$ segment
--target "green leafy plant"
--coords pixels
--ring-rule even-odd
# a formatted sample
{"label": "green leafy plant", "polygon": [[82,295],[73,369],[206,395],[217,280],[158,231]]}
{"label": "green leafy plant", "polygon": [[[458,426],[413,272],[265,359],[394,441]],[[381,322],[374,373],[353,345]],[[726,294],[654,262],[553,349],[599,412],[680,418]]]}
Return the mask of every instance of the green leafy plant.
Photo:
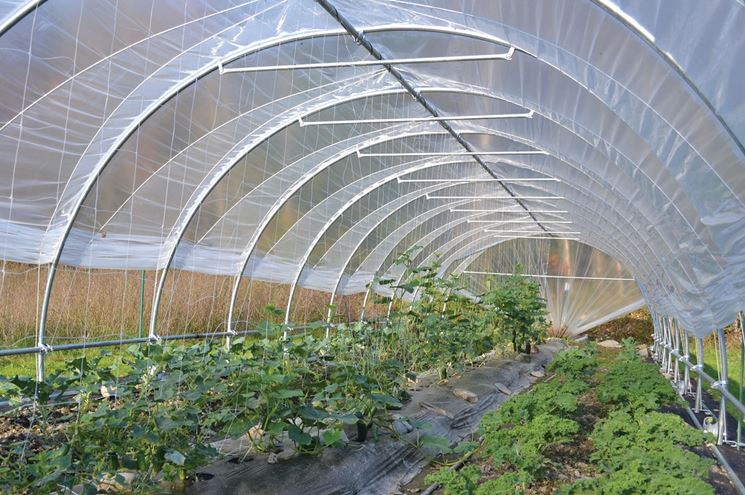
{"label": "green leafy plant", "polygon": [[441,485],[445,495],[472,495],[478,487],[478,483],[481,476],[480,470],[475,466],[468,466],[460,470],[454,470],[447,468],[442,468],[426,477],[426,482],[432,484],[437,483]]}
{"label": "green leafy plant", "polygon": [[[661,406],[674,404],[677,400],[676,394],[654,366],[640,361],[633,341],[628,341],[621,352],[600,351],[594,346],[577,347],[561,352],[546,369],[555,374],[526,392],[510,397],[499,409],[486,414],[482,419],[480,429],[484,443],[473,458],[478,464],[467,465],[460,475],[444,468],[427,479],[442,484],[446,493],[484,495],[545,492],[553,487],[557,494],[597,494],[614,495],[670,493],[713,494],[714,490],[706,481],[712,462],[693,451],[704,443],[703,433],[688,426],[679,416],[657,411]],[[564,457],[568,452],[585,466],[584,478],[562,484],[555,481],[578,465]]]}
{"label": "green leafy plant", "polygon": [[580,481],[559,490],[563,494],[594,493],[612,495],[631,493],[651,494],[668,493],[713,494],[714,490],[705,480],[713,462],[685,449],[702,445],[704,441],[703,433],[688,426],[680,417],[670,414],[655,412],[631,414],[624,411],[613,411],[608,418],[597,425],[591,436],[595,446],[592,458],[603,469],[603,474],[597,478]]}
{"label": "green leafy plant", "polygon": [[650,411],[658,409],[662,405],[678,404],[681,400],[668,382],[659,372],[656,366],[650,363],[643,363],[636,354],[621,353],[618,359],[610,365],[607,373],[597,389],[598,400],[615,408],[620,408],[630,411]]}
{"label": "green leafy plant", "polygon": [[550,362],[546,367],[546,371],[560,374],[566,376],[579,379],[586,378],[594,372],[598,368],[597,350],[595,344],[589,344],[585,346],[571,348],[561,353]]}
{"label": "green leafy plant", "polygon": [[540,296],[540,285],[520,275],[523,268],[518,264],[514,275],[502,278],[498,281],[489,281],[488,290],[482,296],[482,303],[493,308],[500,322],[504,329],[511,337],[513,348],[516,352],[529,353],[532,345],[541,341],[545,338],[547,328],[545,300]]}

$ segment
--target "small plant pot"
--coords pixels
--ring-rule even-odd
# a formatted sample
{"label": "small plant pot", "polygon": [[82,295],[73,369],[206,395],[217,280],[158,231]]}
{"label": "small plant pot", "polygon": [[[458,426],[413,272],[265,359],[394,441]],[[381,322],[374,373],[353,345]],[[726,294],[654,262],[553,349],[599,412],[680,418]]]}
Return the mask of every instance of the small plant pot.
{"label": "small plant pot", "polygon": [[357,429],[357,434],[356,441],[362,443],[366,441],[368,433],[372,429],[373,423],[366,423],[361,420],[356,423]]}

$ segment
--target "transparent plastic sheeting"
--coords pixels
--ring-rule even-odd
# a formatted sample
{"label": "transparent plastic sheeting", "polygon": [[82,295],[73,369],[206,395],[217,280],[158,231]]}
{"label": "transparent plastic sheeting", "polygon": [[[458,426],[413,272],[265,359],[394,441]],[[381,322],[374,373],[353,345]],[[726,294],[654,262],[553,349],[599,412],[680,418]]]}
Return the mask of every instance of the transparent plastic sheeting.
{"label": "transparent plastic sheeting", "polygon": [[[560,333],[576,335],[614,318],[639,308],[644,304],[640,293],[629,272],[617,261],[601,252],[586,245],[570,240],[546,240],[536,241],[517,239],[501,243],[474,254],[468,254],[456,262],[467,261],[463,269],[457,269],[469,290],[474,293],[484,292],[490,280],[498,280],[501,276],[487,275],[493,273],[512,273],[517,263],[523,266],[523,275],[539,283],[546,301],[552,326]],[[549,275],[544,277],[532,275]]]}
{"label": "transparent plastic sheeting", "polygon": [[[426,244],[415,262],[424,262],[439,252],[450,260],[491,243],[473,220],[484,213],[519,232],[549,231],[551,220],[568,219],[577,239],[623,264],[655,314],[673,316],[698,336],[732,321],[745,300],[745,93],[741,90],[745,77],[745,5],[736,0],[622,1],[597,0],[407,1],[305,0],[156,0],[132,2],[49,0],[32,2],[0,1],[0,49],[4,79],[0,89],[0,259],[41,265],[59,263],[92,268],[186,270],[277,281],[342,294],[362,292],[375,275],[403,275],[391,261],[414,244]],[[551,307],[562,326],[577,332],[637,302],[631,294],[612,307],[591,300],[578,283]],[[385,59],[500,54],[515,50],[510,59],[397,64],[398,78],[382,65],[229,73],[219,70],[290,64],[373,60],[369,44]],[[447,128],[433,121],[300,125],[307,121],[420,118],[432,116],[422,102],[442,116],[533,112],[531,118],[452,120]],[[459,156],[404,156],[400,153],[464,152],[463,142],[476,151],[539,152],[543,154]],[[487,178],[557,178],[561,182],[436,182],[440,179]],[[527,216],[525,209],[566,211]],[[527,251],[544,249],[536,239],[525,243]],[[365,39],[362,44],[347,32],[349,25]],[[521,217],[538,223],[503,223]],[[415,176],[430,182],[400,182]],[[516,196],[560,199],[510,199]]]}

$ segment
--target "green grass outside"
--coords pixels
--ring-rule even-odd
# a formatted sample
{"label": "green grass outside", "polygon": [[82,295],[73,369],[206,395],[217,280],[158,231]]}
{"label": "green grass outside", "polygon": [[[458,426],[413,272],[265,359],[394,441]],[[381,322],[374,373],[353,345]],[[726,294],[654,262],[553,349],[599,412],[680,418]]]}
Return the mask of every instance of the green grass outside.
{"label": "green grass outside", "polygon": [[[729,343],[727,350],[728,384],[728,390],[736,397],[741,397],[745,398],[745,391],[742,396],[740,388],[742,383],[741,374],[741,346],[736,343]],[[717,379],[719,375],[718,371],[717,352],[713,337],[705,340],[704,351],[704,371],[713,378]],[[712,389],[708,382],[704,381],[703,386],[715,399],[720,400],[721,394],[717,391]],[[740,417],[740,412],[728,402],[727,407],[728,412],[735,418]],[[691,361],[696,363],[696,353],[692,350],[691,355]],[[691,350],[694,349],[694,343],[691,341]],[[695,373],[691,373],[691,377],[695,379]]]}
{"label": "green grass outside", "polygon": [[[0,358],[0,376],[9,377],[19,376],[28,377],[34,377],[36,373],[36,356],[32,354],[15,356],[6,356]],[[53,352],[46,355],[45,360],[45,371],[48,375],[65,369],[66,363],[78,358],[95,356],[103,350],[99,348],[91,349]],[[107,349],[113,354],[121,354],[126,352],[126,346],[114,346]]]}

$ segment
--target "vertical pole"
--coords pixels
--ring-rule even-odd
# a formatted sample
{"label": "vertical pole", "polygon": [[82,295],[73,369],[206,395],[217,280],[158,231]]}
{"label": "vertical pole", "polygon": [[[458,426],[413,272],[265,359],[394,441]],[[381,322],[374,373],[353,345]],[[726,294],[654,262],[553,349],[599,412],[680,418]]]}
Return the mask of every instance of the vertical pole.
{"label": "vertical pole", "polygon": [[[743,313],[741,310],[738,315],[738,321],[741,341],[740,344],[740,361],[739,388],[738,400],[742,405],[743,401],[743,397],[745,374],[745,329],[743,328],[744,318]],[[743,415],[741,411],[738,419],[737,436],[737,448],[739,451],[742,441],[742,435]]]}
{"label": "vertical pole", "polygon": [[684,393],[690,393],[691,391],[689,363],[690,365],[690,338],[686,330],[681,327],[681,332],[684,339],[684,356],[685,360],[684,373]]}
{"label": "vertical pole", "polygon": [[362,302],[362,306],[359,318],[360,321],[364,321],[366,310],[366,308],[370,294],[372,290],[372,287],[375,282],[374,278],[368,285]]}
{"label": "vertical pole", "polygon": [[[45,361],[44,363],[45,353],[41,350],[36,353],[36,382],[43,382],[45,373]],[[43,338],[39,338],[37,342],[37,346],[43,346]]]}
{"label": "vertical pole", "polygon": [[667,367],[666,371],[668,376],[672,376],[673,368],[673,360],[674,338],[674,330],[672,322],[672,317],[668,317],[666,320],[668,331],[668,354]]}
{"label": "vertical pole", "polygon": [[666,346],[667,342],[667,330],[665,321],[665,317],[660,317],[661,339],[661,349],[662,353],[661,364],[661,371],[664,373],[666,370],[667,350]]}
{"label": "vertical pole", "polygon": [[144,317],[144,309],[145,287],[145,272],[143,269],[141,272],[140,294],[139,305],[139,310],[138,333],[138,338],[142,338]]}
{"label": "vertical pole", "polygon": [[[696,364],[695,369],[703,372],[704,366],[704,352],[703,339],[700,337],[696,337]],[[696,390],[696,395],[694,409],[695,413],[700,413],[702,408],[702,377],[700,372],[697,377]]]}
{"label": "vertical pole", "polygon": [[674,347],[676,355],[673,376],[673,380],[676,387],[680,388],[680,378],[679,365],[680,361],[678,356],[680,355],[680,339],[679,326],[677,320],[672,320],[671,326],[673,331],[674,339]]}
{"label": "vertical pole", "polygon": [[[43,350],[45,347],[45,342],[46,324],[53,284],[61,254],[61,246],[57,252],[56,258],[50,265],[42,303],[37,332],[37,340],[36,345],[41,349],[36,355],[36,378],[37,382],[43,382],[45,373],[45,356]],[[72,225],[72,221],[67,227]]]}
{"label": "vertical pole", "polygon": [[[720,353],[719,385],[722,387],[722,391],[727,390],[728,376],[727,355],[726,340],[723,328],[719,328],[717,331]],[[717,444],[722,445],[727,439],[727,429],[726,421],[727,417],[726,406],[726,398],[722,392],[720,400],[720,407],[718,427],[717,438]]]}
{"label": "vertical pole", "polygon": [[669,321],[667,317],[663,317],[662,322],[662,326],[664,334],[663,341],[663,353],[662,372],[665,374],[669,374],[670,343],[671,343],[669,325]]}
{"label": "vertical pole", "polygon": [[665,372],[665,357],[667,352],[665,349],[666,334],[665,331],[665,320],[661,315],[660,318],[660,371]]}
{"label": "vertical pole", "polygon": [[[390,319],[390,316],[392,312],[393,306],[397,292],[397,288],[394,287],[390,302],[389,302],[387,310],[386,319]],[[407,266],[404,270],[401,275],[397,280],[396,284],[397,286],[401,284],[405,277],[408,273],[409,270]],[[402,302],[403,300],[403,294],[405,294],[405,291],[403,291],[402,296]]]}

